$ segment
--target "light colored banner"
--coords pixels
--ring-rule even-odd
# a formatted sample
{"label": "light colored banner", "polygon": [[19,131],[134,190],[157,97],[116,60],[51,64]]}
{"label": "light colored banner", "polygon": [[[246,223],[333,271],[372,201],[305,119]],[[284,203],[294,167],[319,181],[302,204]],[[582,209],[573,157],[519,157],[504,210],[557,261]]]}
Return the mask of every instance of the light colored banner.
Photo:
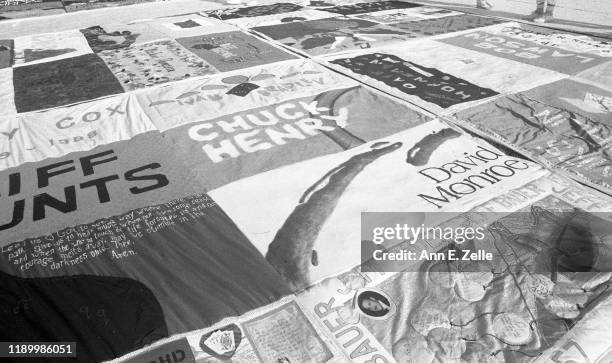
{"label": "light colored banner", "polygon": [[154,89],[137,92],[136,96],[146,113],[160,130],[164,130],[188,123],[213,119],[238,112],[273,104],[296,98],[305,97],[333,89],[347,88],[357,86],[357,82],[330,71],[310,60],[290,60],[269,65],[244,69],[212,76],[175,83]]}
{"label": "light colored banner", "polygon": [[327,12],[310,9],[303,9],[295,11],[277,14],[263,15],[262,16],[233,18],[224,20],[224,22],[246,29],[259,26],[265,26],[304,21],[333,17],[335,14]]}
{"label": "light colored banner", "polygon": [[589,36],[565,32],[553,29],[534,26],[524,24],[512,23],[505,26],[494,27],[486,31],[494,34],[501,35],[516,39],[535,43],[541,46],[557,48],[564,51],[574,53],[584,53],[605,58],[612,58],[612,45],[609,41],[595,39]]}
{"label": "light colored banner", "polygon": [[353,15],[356,17],[367,20],[383,23],[397,23],[405,21],[416,21],[428,19],[435,19],[459,15],[463,13],[445,9],[426,6],[412,8],[402,9],[386,10],[363,14]]}
{"label": "light colored banner", "polygon": [[449,44],[520,62],[563,73],[573,75],[608,61],[612,53],[612,46],[608,43],[595,41],[588,37],[578,37],[574,35],[561,33],[556,34],[543,30],[533,31],[523,28],[515,23],[506,23],[480,30],[442,39],[440,41]]}
{"label": "light colored banner", "polygon": [[558,80],[567,76],[561,73],[550,71],[537,67],[426,39],[411,42],[403,46],[390,46],[377,48],[325,58],[329,62],[337,69],[376,87],[420,106],[436,114],[443,114],[470,107],[498,94],[506,94],[518,92]]}
{"label": "light colored banner", "polygon": [[[231,182],[286,165],[349,149],[369,141],[385,137],[430,120],[428,116],[380,94],[359,86],[316,93],[309,97],[294,98],[286,101],[231,114],[212,120],[186,124],[164,132],[164,136],[175,144],[177,155],[197,177],[202,186],[210,190]],[[384,109],[385,113],[373,114],[372,109]]]}
{"label": "light colored banner", "polygon": [[360,233],[361,211],[462,211],[490,199],[492,193],[500,193],[524,184],[545,173],[538,165],[508,156],[488,145],[459,133],[439,121],[435,120],[342,152],[290,165],[234,182],[210,192],[258,249],[289,283],[294,289],[298,290],[326,277],[335,275],[360,263]]}
{"label": "light colored banner", "polygon": [[445,34],[465,32],[477,28],[486,28],[504,21],[495,18],[491,18],[468,14],[453,15],[455,16],[437,18],[425,19],[414,21],[406,21],[391,25],[403,30],[408,31],[416,37],[444,37]]}
{"label": "light colored banner", "polygon": [[98,146],[129,139],[139,134],[156,129],[132,95],[121,95],[86,103],[44,111],[21,114],[0,119],[0,136],[3,140],[0,144],[0,170],[15,167],[27,162],[34,162],[62,156],[73,152],[90,150]]}

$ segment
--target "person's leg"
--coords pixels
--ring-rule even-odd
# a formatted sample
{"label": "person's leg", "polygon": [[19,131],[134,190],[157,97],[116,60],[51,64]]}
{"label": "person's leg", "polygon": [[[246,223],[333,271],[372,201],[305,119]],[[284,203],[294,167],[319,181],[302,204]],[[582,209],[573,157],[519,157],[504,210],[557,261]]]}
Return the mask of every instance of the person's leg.
{"label": "person's leg", "polygon": [[531,20],[535,22],[546,22],[545,11],[547,4],[547,0],[536,0],[536,5],[537,5],[536,9],[531,15]]}
{"label": "person's leg", "polygon": [[540,14],[544,14],[545,9],[547,2],[547,0],[536,0],[536,5],[537,7],[535,13]]}
{"label": "person's leg", "polygon": [[547,18],[551,18],[553,17],[554,9],[556,5],[556,0],[547,0],[546,11],[545,9],[545,14]]}

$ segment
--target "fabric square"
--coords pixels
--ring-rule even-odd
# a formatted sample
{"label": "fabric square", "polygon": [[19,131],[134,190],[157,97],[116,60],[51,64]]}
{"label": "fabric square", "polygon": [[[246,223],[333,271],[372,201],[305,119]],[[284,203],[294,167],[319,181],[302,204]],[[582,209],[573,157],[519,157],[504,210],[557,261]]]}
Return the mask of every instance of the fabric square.
{"label": "fabric square", "polygon": [[376,52],[367,50],[349,55],[344,54],[328,58],[333,65],[338,65],[338,70],[369,84],[418,105],[436,114],[444,114],[467,108],[483,102],[488,98],[498,93],[505,94],[520,92],[567,77],[560,73],[449,45],[429,39],[421,39],[408,43],[404,46],[395,45],[377,48]]}
{"label": "fabric square", "polygon": [[[147,114],[158,129],[164,131],[184,124],[216,118],[265,106],[291,98],[303,98],[324,92],[332,88],[348,88],[358,86],[357,82],[336,72],[332,72],[320,65],[308,59],[295,59],[267,65],[227,72],[205,77],[199,77],[139,91],[135,95]],[[247,83],[257,85],[256,89],[252,86],[240,86]]]}
{"label": "fabric square", "polygon": [[240,31],[215,34],[177,39],[178,42],[221,71],[228,71],[271,63],[295,58],[295,57],[273,46]]}
{"label": "fabric square", "polygon": [[[246,335],[253,345],[253,349],[261,362],[308,362],[317,363],[328,362],[334,357],[328,346],[309,320],[303,310],[294,302],[290,302],[271,311],[242,323]],[[278,339],[271,331],[278,332],[282,331],[285,337],[300,337],[301,344],[292,344],[290,348],[281,347],[283,353],[291,358],[278,359]],[[289,343],[290,339],[286,339],[284,344]]]}
{"label": "fabric square", "polygon": [[15,106],[14,98],[13,77],[13,69],[9,68],[0,69],[0,115],[11,115],[17,113]]}
{"label": "fabric square", "polygon": [[317,55],[337,53],[348,50],[370,48],[393,42],[401,42],[417,37],[414,33],[382,24],[355,18],[343,17],[320,19],[294,23],[288,23],[276,25],[256,27],[252,29],[285,45],[305,52],[311,55]]}
{"label": "fabric square", "polygon": [[14,52],[14,44],[13,40],[6,40],[0,39],[0,69],[5,68],[12,66],[13,62]]}
{"label": "fabric square", "polygon": [[327,8],[331,8],[339,6],[345,6],[350,5],[363,4],[363,0],[305,0],[304,2],[308,7],[315,8],[320,10],[324,10]]}
{"label": "fabric square", "polygon": [[496,91],[482,87],[436,69],[422,66],[391,54],[379,53],[371,53],[349,58],[332,60],[332,63],[345,67],[358,74],[369,76],[409,95],[415,95],[424,100],[436,104],[444,109],[459,103],[472,101],[494,96],[498,94]]}
{"label": "fabric square", "polygon": [[[158,132],[146,132],[125,140],[99,146],[91,150],[69,153],[61,157],[34,163],[28,163],[0,172],[3,183],[2,208],[0,208],[0,218],[5,228],[0,231],[0,244],[53,233],[62,228],[88,223],[135,209],[162,203],[199,192],[203,189],[190,177],[191,173],[175,155],[175,146]],[[36,212],[37,217],[34,217],[32,198],[44,192],[58,200],[73,199],[69,214],[54,208],[45,208],[44,213]],[[52,170],[59,170],[53,165],[75,166],[75,170],[56,175],[41,189],[36,181],[39,168],[51,166]],[[21,179],[20,188],[10,198],[5,191],[9,177],[13,173],[20,174]],[[15,209],[12,200],[27,200],[24,210],[24,218],[8,225],[6,221],[11,221]],[[118,174],[119,179],[107,179],[106,188],[107,192],[99,195],[92,181]],[[95,165],[86,173],[81,172],[80,158],[89,158],[93,161],[107,161]],[[161,175],[158,183],[151,179],[138,182],[130,177],[124,178],[127,171],[137,178],[149,175]],[[134,193],[129,190],[136,186],[141,193]],[[86,183],[90,187],[80,188],[81,183]],[[76,125],[83,120],[72,120]],[[71,199],[73,185],[75,194]],[[64,125],[69,120],[61,120]],[[147,188],[153,184],[158,187]]]}
{"label": "fabric square", "polygon": [[568,172],[578,179],[585,181],[609,194],[612,190],[612,162],[609,155],[612,128],[610,121],[612,114],[612,92],[608,90],[567,78],[523,92],[496,99],[488,103],[458,113],[457,117],[462,120],[478,133],[487,137],[493,137],[534,160],[539,160]]}
{"label": "fabric square", "polygon": [[132,25],[98,25],[79,30],[83,34],[93,51],[97,53],[109,50],[125,48],[133,44],[137,44],[164,39],[166,38],[165,34],[156,31],[144,24],[134,24]]}
{"label": "fabric square", "polygon": [[103,51],[123,48],[127,47],[135,42],[137,34],[133,34],[129,31],[119,32],[120,31],[109,32],[105,31],[101,26],[94,26],[80,30],[84,35],[93,52],[99,52]]}
{"label": "fabric square", "polygon": [[77,30],[18,37],[14,39],[15,65],[30,64],[53,61],[59,59],[78,56],[92,52],[84,36]]}
{"label": "fabric square", "polygon": [[277,4],[264,5],[260,5],[247,7],[222,9],[205,12],[207,16],[223,20],[247,17],[253,17],[278,14],[297,11],[303,9],[303,7],[299,5],[290,3],[275,3]]}
{"label": "fabric square", "polygon": [[574,75],[612,60],[612,43],[563,32],[523,26],[516,23],[504,23],[484,29],[445,38],[439,41],[449,44],[507,59],[563,73],[569,75]]}
{"label": "fabric square", "polygon": [[217,73],[216,69],[209,64],[185,49],[175,41],[165,40],[132,46],[127,48],[104,51],[99,54],[127,91],[151,86],[158,84],[185,79],[194,76],[199,76]]}
{"label": "fabric square", "polygon": [[36,162],[52,158],[61,157],[70,153],[90,150],[97,147],[123,140],[128,140],[140,134],[156,129],[135,98],[132,94],[120,94],[120,95],[64,107],[59,107],[39,112],[32,112],[0,118],[9,120],[0,123],[0,140],[5,139],[4,143],[0,141],[0,171],[30,162]]}
{"label": "fabric square", "polygon": [[374,12],[379,11],[399,9],[403,9],[422,6],[419,4],[409,3],[401,1],[378,1],[376,2],[362,3],[343,5],[323,9],[326,11],[346,15],[358,14]]}
{"label": "fabric square", "polygon": [[330,14],[324,11],[309,9],[302,10],[286,13],[268,15],[253,17],[236,18],[223,21],[233,25],[234,25],[243,29],[247,29],[260,26],[267,26],[287,23],[329,18]]}
{"label": "fabric square", "polygon": [[[450,199],[435,205],[427,197],[440,186],[452,185],[454,179],[437,185],[427,180],[421,173],[429,167],[445,164],[474,153],[490,153],[496,160],[494,165],[504,165],[514,159],[473,138],[459,133],[440,120],[432,120],[370,142],[364,140],[349,149],[278,168],[230,183],[210,191],[211,195],[225,210],[252,242],[291,285],[294,291],[358,265],[362,249],[354,247],[360,240],[361,213],[365,210],[414,210],[434,213],[439,210],[469,210],[491,198],[492,192],[503,193],[518,187],[546,173],[534,164],[524,164],[509,178],[497,184],[488,183],[468,198]],[[369,110],[370,125],[374,128],[379,117],[394,117],[380,111],[379,105],[374,102]],[[316,232],[307,229],[307,242],[291,240],[297,231],[316,226]],[[468,172],[481,173],[491,166],[491,162],[481,162]],[[324,222],[311,223],[294,221],[312,221],[320,217]],[[456,181],[463,181],[466,175],[454,175]],[[317,263],[310,263],[313,253]],[[336,292],[339,285],[330,285]],[[308,253],[294,253],[305,250],[306,245]],[[346,299],[350,300],[352,296],[346,293]],[[237,166],[250,164],[243,162]],[[404,117],[396,116],[396,120]]]}
{"label": "fabric square", "polygon": [[65,105],[123,92],[123,88],[103,61],[96,54],[88,54],[82,56],[54,61],[42,64],[27,65],[13,69],[13,74],[15,89],[15,104],[18,112],[25,112]]}
{"label": "fabric square", "polygon": [[64,7],[65,11],[69,13],[78,11],[95,9],[111,7],[116,6],[122,6],[142,3],[151,2],[155,0],[93,0],[62,0]]}
{"label": "fabric square", "polygon": [[235,27],[220,20],[206,17],[196,14],[190,14],[188,15],[183,15],[158,19],[145,23],[151,28],[164,34],[168,37],[175,39],[177,38],[194,36],[238,30]]}
{"label": "fabric square", "polygon": [[420,7],[405,9],[396,9],[356,15],[357,18],[382,23],[396,23],[406,21],[417,21],[427,19],[435,19],[450,16],[461,15],[462,13],[446,9],[424,6]]}
{"label": "fabric square", "polygon": [[[172,121],[173,115],[190,107],[190,114],[197,107],[200,113],[185,123],[164,131],[163,135],[176,146],[176,155],[194,175],[202,187],[212,192],[216,189],[250,177],[326,155],[332,155],[373,140],[381,141],[390,136],[414,126],[427,122],[430,118],[405,103],[398,102],[369,90],[362,86],[346,88],[333,88],[296,98],[286,92],[277,103],[266,97],[263,106],[208,119],[211,115],[206,111],[212,108],[215,102],[206,101],[196,106],[197,99],[192,105],[167,104],[157,108],[162,119]],[[241,103],[257,98],[262,99],[264,86],[245,96],[237,95],[222,95],[216,102]],[[282,85],[292,81],[278,79],[274,83]],[[241,139],[250,134],[248,146]],[[291,78],[295,80],[304,77],[299,75]],[[319,75],[310,79],[320,78],[325,75]],[[189,100],[185,96],[180,102]]]}
{"label": "fabric square", "polygon": [[392,26],[415,34],[418,36],[424,37],[455,32],[484,27],[501,23],[504,21],[497,19],[477,16],[469,14],[460,14],[462,15],[451,16],[440,18],[435,18],[416,21],[403,22],[398,24],[393,24]]}

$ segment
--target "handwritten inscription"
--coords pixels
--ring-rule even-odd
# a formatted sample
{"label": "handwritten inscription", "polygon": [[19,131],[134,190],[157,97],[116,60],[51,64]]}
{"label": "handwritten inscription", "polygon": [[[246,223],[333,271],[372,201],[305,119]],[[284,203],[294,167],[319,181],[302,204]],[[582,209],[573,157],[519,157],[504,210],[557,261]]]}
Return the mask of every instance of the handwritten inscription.
{"label": "handwritten inscription", "polygon": [[206,215],[206,209],[215,205],[214,201],[205,194],[201,194],[169,202],[162,205],[152,206],[131,211],[122,215],[98,220],[90,224],[67,228],[47,236],[28,239],[5,246],[0,251],[3,260],[21,271],[25,271],[35,268],[40,269],[57,270],[80,264],[88,260],[102,257],[117,260],[128,258],[138,254],[134,240],[168,227],[195,219]]}

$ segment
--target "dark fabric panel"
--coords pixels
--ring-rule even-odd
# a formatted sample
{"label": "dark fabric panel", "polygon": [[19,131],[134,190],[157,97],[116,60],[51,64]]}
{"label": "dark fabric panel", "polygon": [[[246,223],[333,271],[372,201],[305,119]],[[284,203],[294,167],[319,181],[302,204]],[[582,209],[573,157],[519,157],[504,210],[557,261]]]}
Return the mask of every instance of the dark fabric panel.
{"label": "dark fabric panel", "polygon": [[[60,158],[53,158],[34,163],[28,163],[0,172],[0,241],[4,244],[36,236],[47,235],[69,226],[84,224],[146,206],[163,203],[200,192],[202,188],[193,178],[182,162],[175,157],[174,146],[158,132],[148,132],[136,136],[131,139],[100,146],[92,150],[68,154]],[[76,125],[84,121],[80,117],[68,120]],[[100,117],[106,117],[111,111],[100,110]]]}
{"label": "dark fabric panel", "polygon": [[[48,278],[21,278],[9,275],[0,271],[0,320],[2,324],[0,331],[0,341],[23,342],[34,341],[45,342],[64,341],[77,343],[77,358],[71,360],[77,362],[96,362],[113,358],[142,347],[168,335],[160,305],[154,295],[142,283],[126,278],[91,276],[79,276]],[[32,362],[23,358],[24,362]]]}
{"label": "dark fabric panel", "polygon": [[323,10],[344,15],[359,14],[385,10],[402,9],[422,6],[423,5],[399,1],[377,1],[379,2],[362,3],[346,5],[337,6],[323,9]]}
{"label": "dark fabric panel", "polygon": [[[161,305],[169,334],[176,334],[209,326],[228,316],[237,316],[256,308],[273,302],[290,293],[288,286],[216,203],[205,194],[199,194],[166,203],[133,210],[126,213],[61,230],[52,234],[28,239],[5,246],[0,254],[0,270],[22,277],[53,277],[86,275],[107,276],[133,279],[147,286]],[[83,330],[78,326],[74,326],[74,331]]]}
{"label": "dark fabric panel", "polygon": [[209,63],[220,71],[228,71],[287,60],[296,58],[294,56],[286,52],[250,35],[237,31],[232,32],[218,33],[192,37],[180,38],[176,39],[176,41],[195,54]]}
{"label": "dark fabric panel", "polygon": [[[256,27],[252,29],[260,32],[273,39],[277,40],[289,38],[301,39],[305,39],[310,36],[321,34],[330,34],[333,43],[333,33],[341,30],[347,33],[365,31],[365,29],[374,28],[379,24],[367,20],[347,18],[328,18],[326,19],[319,19],[302,22]],[[397,34],[401,34],[396,28]]]}
{"label": "dark fabric panel", "polygon": [[410,95],[414,95],[424,100],[445,108],[461,103],[490,97],[499,94],[491,89],[484,88],[433,68],[424,67],[414,63],[405,61],[394,55],[378,53],[371,53],[349,58],[332,60],[332,63],[345,67],[356,73],[371,77],[403,92]]}
{"label": "dark fabric panel", "polygon": [[290,3],[276,3],[276,4],[252,6],[248,7],[224,9],[206,12],[209,17],[211,17],[223,20],[247,17],[252,17],[269,15],[278,14],[297,11],[303,9],[303,7],[299,5]]}
{"label": "dark fabric panel", "polygon": [[13,74],[15,93],[15,102],[18,112],[25,112],[60,106],[114,94],[122,93],[123,89],[118,81],[100,58],[94,54],[88,54],[82,56],[58,60],[50,62],[30,65],[14,68]]}
{"label": "dark fabric panel", "polygon": [[477,16],[469,14],[460,14],[462,15],[451,16],[439,18],[405,22],[391,25],[391,26],[399,28],[421,36],[430,36],[466,30],[488,26],[500,23],[503,21],[496,19]]}

